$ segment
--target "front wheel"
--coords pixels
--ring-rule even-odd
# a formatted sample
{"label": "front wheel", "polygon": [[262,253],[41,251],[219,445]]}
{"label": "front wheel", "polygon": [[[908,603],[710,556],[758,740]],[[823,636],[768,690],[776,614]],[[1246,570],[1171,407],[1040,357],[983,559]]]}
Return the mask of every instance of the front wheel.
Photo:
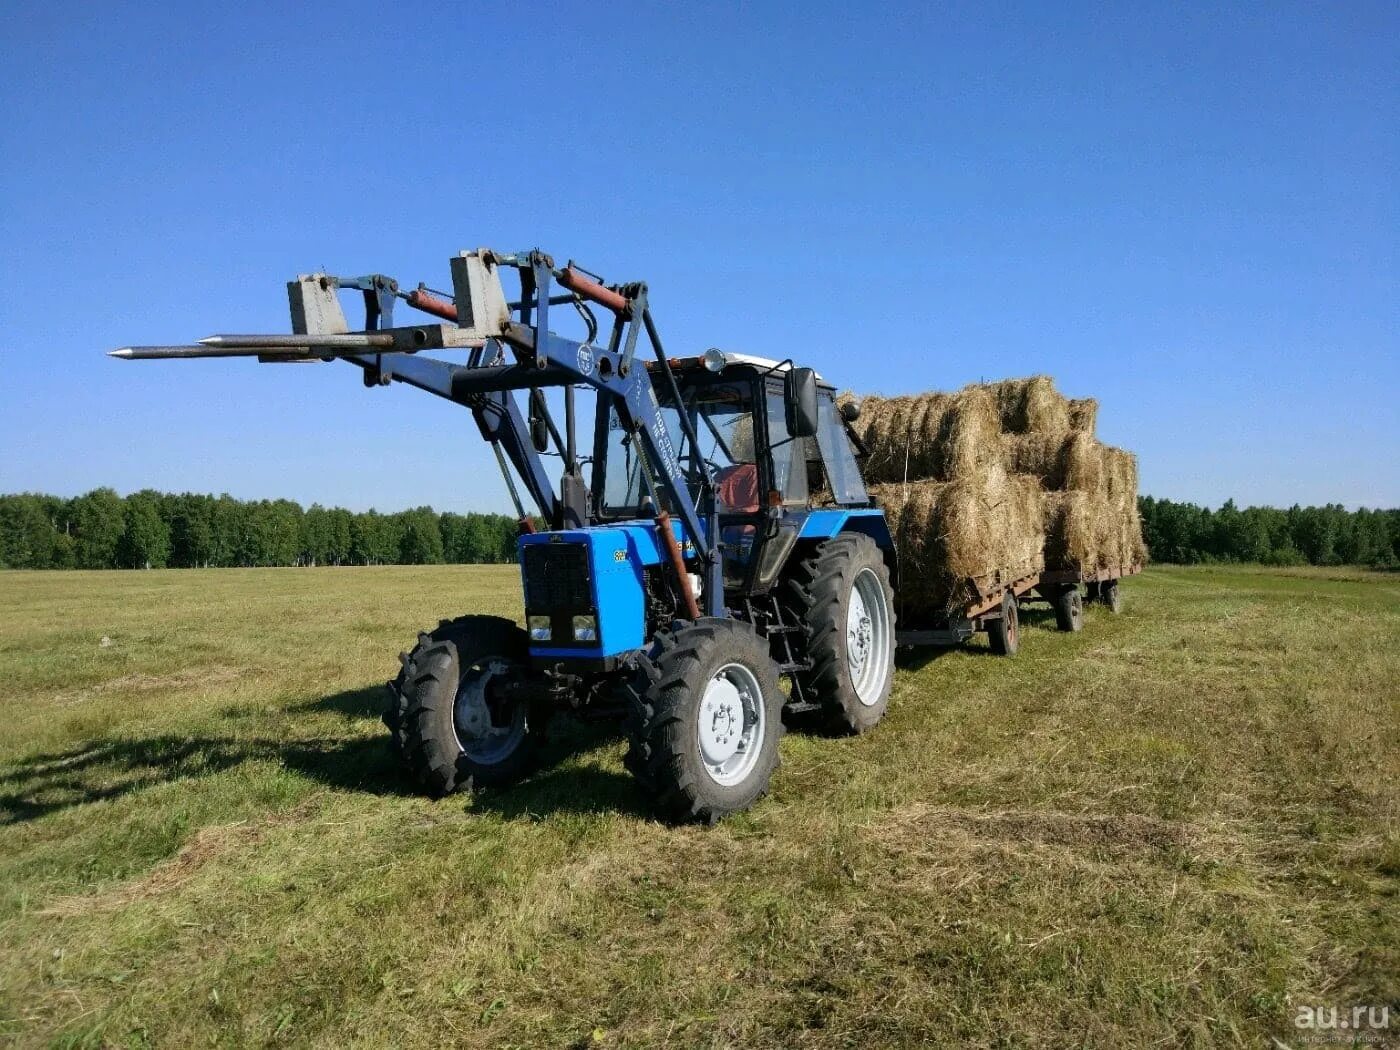
{"label": "front wheel", "polygon": [[768,646],[747,624],[732,620],[704,618],[662,639],[647,669],[644,688],[637,692],[636,707],[628,721],[629,749],[626,763],[666,818],[713,823],[728,814],[746,809],[765,793],[778,762],[783,697]]}
{"label": "front wheel", "polygon": [[441,623],[437,630],[420,635],[418,645],[404,659],[403,671],[391,687],[394,695],[386,717],[397,751],[410,772],[434,798],[478,786],[498,786],[517,780],[530,770],[542,735],[538,717],[533,720],[519,693],[507,688],[519,680],[527,663],[528,641],[525,631],[509,620],[486,616],[468,616]]}

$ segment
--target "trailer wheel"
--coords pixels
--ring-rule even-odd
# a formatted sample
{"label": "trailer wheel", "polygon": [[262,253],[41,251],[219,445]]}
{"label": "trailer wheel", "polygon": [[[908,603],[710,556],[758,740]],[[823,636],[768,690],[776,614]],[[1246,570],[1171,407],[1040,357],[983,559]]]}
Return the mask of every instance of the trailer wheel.
{"label": "trailer wheel", "polygon": [[1052,602],[1058,630],[1068,632],[1076,632],[1081,630],[1083,625],[1083,600],[1077,587],[1069,587],[1056,594]]}
{"label": "trailer wheel", "polygon": [[748,808],[765,793],[778,762],[784,698],[767,643],[748,625],[735,620],[703,618],[670,634],[649,659],[637,682],[645,687],[627,724],[630,749],[625,762],[665,818],[677,821],[692,820],[712,824],[727,815]]}
{"label": "trailer wheel", "polygon": [[859,534],[843,534],[822,543],[812,556],[800,562],[789,586],[795,613],[804,630],[806,651],[812,668],[794,674],[804,694],[814,697],[829,725],[847,733],[863,733],[878,723],[886,711],[894,677],[895,615],[888,568],[880,549],[870,537]]}
{"label": "trailer wheel", "polygon": [[543,731],[538,718],[532,720],[523,700],[508,695],[500,688],[518,677],[528,658],[528,638],[514,622],[497,617],[468,616],[442,622],[434,632],[421,634],[398,679],[396,700],[386,715],[396,747],[410,773],[434,798],[475,787],[503,785],[517,780],[530,769]]}
{"label": "trailer wheel", "polygon": [[1019,650],[1019,628],[1018,605],[1015,595],[1008,591],[1003,596],[999,618],[988,622],[988,633],[991,650],[998,655],[1011,656]]}
{"label": "trailer wheel", "polygon": [[1120,612],[1122,607],[1122,602],[1118,579],[1103,581],[1099,591],[1099,601],[1113,613],[1116,614]]}

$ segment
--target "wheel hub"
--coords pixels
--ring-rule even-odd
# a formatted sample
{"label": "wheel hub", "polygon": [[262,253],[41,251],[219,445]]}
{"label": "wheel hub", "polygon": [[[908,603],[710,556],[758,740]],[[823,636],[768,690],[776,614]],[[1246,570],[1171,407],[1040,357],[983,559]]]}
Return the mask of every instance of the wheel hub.
{"label": "wheel hub", "polygon": [[847,607],[846,653],[849,675],[860,703],[869,706],[879,702],[888,681],[892,656],[891,624],[888,604],[883,585],[874,572],[867,568],[858,573],[851,591]]}
{"label": "wheel hub", "polygon": [[493,657],[480,662],[467,670],[462,676],[454,703],[454,724],[459,746],[469,757],[488,765],[515,750],[526,729],[523,707],[517,704],[506,713],[505,725],[498,725],[487,699],[488,688],[494,680],[510,675],[512,664],[503,658]]}
{"label": "wheel hub", "polygon": [[707,763],[722,764],[734,755],[741,742],[743,726],[743,699],[738,688],[728,678],[716,678],[709,683],[702,700],[699,724],[701,749]]}
{"label": "wheel hub", "polygon": [[852,592],[848,621],[848,639],[847,652],[848,664],[853,678],[859,677],[869,659],[873,634],[872,620],[867,607],[859,592]]}
{"label": "wheel hub", "polygon": [[701,692],[696,713],[696,727],[701,760],[707,775],[719,785],[730,786],[743,782],[757,765],[765,734],[766,718],[762,688],[752,670],[741,663],[729,663],[715,672]]}

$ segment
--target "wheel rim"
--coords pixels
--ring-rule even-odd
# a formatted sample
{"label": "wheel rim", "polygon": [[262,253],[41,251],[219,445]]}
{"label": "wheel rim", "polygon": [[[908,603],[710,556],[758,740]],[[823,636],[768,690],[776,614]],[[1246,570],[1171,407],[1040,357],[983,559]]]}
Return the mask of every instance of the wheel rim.
{"label": "wheel rim", "polygon": [[882,698],[889,674],[892,653],[889,609],[882,582],[872,569],[866,568],[859,572],[853,585],[848,606],[846,651],[849,674],[859,701],[865,706],[874,706]]}
{"label": "wheel rim", "polygon": [[521,744],[528,729],[524,705],[518,702],[511,704],[507,725],[497,725],[486,699],[487,688],[493,680],[508,676],[514,669],[513,662],[499,656],[480,659],[463,671],[454,703],[454,731],[459,749],[471,761],[484,766],[499,764],[509,758]]}
{"label": "wheel rim", "polygon": [[697,716],[699,745],[703,766],[712,780],[723,787],[741,783],[756,767],[765,737],[767,716],[761,687],[754,673],[742,664],[730,663],[720,668],[707,683],[701,696]]}
{"label": "wheel rim", "polygon": [[1006,631],[1009,649],[1015,649],[1018,643],[1018,607],[1016,601],[1011,601],[1008,605],[1005,613],[1006,625]]}

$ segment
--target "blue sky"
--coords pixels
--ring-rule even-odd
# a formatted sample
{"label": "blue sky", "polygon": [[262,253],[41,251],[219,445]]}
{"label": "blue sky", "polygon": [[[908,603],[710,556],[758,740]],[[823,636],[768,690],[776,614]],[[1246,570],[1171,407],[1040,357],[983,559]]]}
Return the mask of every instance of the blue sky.
{"label": "blue sky", "polygon": [[1400,8],[1387,3],[1241,5],[1216,13],[1189,5],[433,5],[41,5],[8,2],[0,50],[0,258],[7,288],[0,300],[0,489],[77,493],[101,484],[292,498],[364,508],[506,509],[504,490],[466,412],[401,387],[367,392],[350,366],[261,367],[247,361],[121,363],[101,351],[130,343],[184,342],[217,331],[286,331],[285,280],[301,271],[381,272],[445,287],[449,255],[468,247],[543,248],[617,280],[646,279],[667,349],[678,354],[714,345],[811,363],[844,388],[886,392],[954,388],[970,380],[1049,372],[1069,395],[1101,398],[1100,436],[1139,452],[1145,493],[1206,502],[1400,504],[1400,303],[1396,293],[1400,198]]}

